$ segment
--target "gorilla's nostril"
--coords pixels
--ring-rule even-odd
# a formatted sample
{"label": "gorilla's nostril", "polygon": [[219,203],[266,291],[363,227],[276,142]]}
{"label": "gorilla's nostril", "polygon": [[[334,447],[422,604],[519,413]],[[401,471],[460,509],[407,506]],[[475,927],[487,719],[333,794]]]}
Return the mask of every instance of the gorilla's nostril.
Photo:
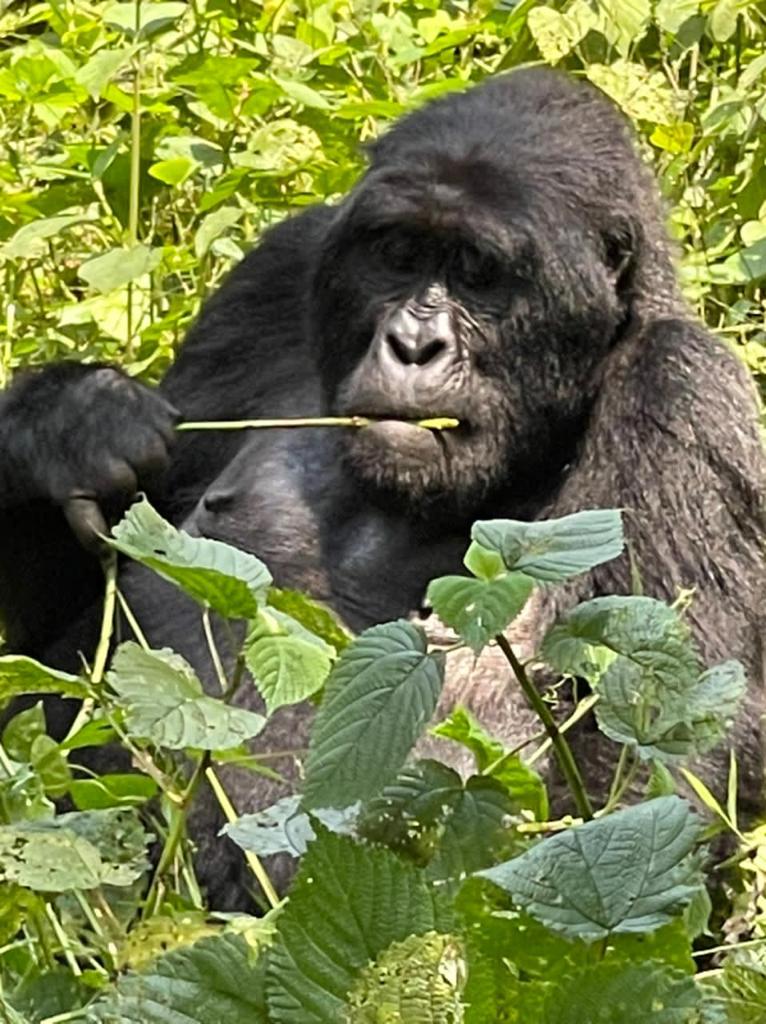
{"label": "gorilla's nostril", "polygon": [[422,366],[430,362],[439,356],[446,348],[446,341],[435,339],[421,346],[414,360],[417,366]]}
{"label": "gorilla's nostril", "polygon": [[223,512],[229,509],[234,502],[236,495],[236,491],[231,488],[212,488],[203,495],[202,502],[204,509],[208,512],[216,514]]}

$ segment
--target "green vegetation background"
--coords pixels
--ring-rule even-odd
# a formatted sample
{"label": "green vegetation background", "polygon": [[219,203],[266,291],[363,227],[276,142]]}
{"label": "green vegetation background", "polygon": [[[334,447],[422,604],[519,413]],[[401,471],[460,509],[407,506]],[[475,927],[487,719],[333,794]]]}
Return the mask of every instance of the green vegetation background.
{"label": "green vegetation background", "polygon": [[119,360],[130,372],[156,378],[163,372],[203,300],[264,228],[299,207],[346,192],[364,165],[363,141],[375,137],[393,117],[430,98],[523,63],[550,63],[587,77],[616,100],[636,125],[648,157],[661,177],[687,295],[701,318],[735,345],[763,386],[766,378],[766,7],[752,0],[571,0],[565,3],[336,0],[320,3],[285,0],[186,0],[182,2],[112,2],[0,0],[0,387],[17,367],[65,357]]}

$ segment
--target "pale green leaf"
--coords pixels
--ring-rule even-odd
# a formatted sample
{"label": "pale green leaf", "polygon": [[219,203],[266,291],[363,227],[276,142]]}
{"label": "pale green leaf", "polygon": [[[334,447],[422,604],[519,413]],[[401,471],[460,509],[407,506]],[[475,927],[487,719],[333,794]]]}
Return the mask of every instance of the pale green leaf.
{"label": "pale green leaf", "polygon": [[107,679],[125,713],[127,726],[134,734],[171,749],[197,748],[208,750],[222,750],[234,747],[258,734],[266,723],[262,715],[224,703],[221,699],[205,696],[200,682],[190,665],[180,656],[168,650],[147,651],[131,641],[121,644],[115,653]]}
{"label": "pale green leaf", "polygon": [[533,588],[533,580],[522,572],[511,572],[502,577],[489,581],[458,576],[442,577],[431,582],[428,587],[426,598],[443,622],[454,629],[477,655],[495,635],[502,633],[523,608]]}
{"label": "pale green leaf", "polygon": [[197,602],[231,618],[251,618],[256,614],[259,601],[265,598],[266,589],[271,582],[271,575],[259,559],[219,541],[191,536],[167,523],[145,499],[132,505],[108,541],[112,547],[147,566],[169,581],[174,583]]}
{"label": "pale green leaf", "polygon": [[26,694],[45,693],[55,693],[64,696],[84,699],[88,694],[88,688],[83,680],[71,674],[47,667],[34,659],[20,655],[2,655],[0,659],[0,706],[13,697]]}
{"label": "pale green leaf", "polygon": [[124,286],[134,280],[152,272],[159,264],[162,258],[161,251],[139,244],[129,249],[116,248],[90,259],[81,265],[78,271],[78,276],[102,294],[106,294]]}

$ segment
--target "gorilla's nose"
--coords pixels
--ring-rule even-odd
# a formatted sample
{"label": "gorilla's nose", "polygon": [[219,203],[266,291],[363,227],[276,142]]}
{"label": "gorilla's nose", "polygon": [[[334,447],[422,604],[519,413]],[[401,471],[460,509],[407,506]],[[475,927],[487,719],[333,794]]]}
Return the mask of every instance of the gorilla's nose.
{"label": "gorilla's nose", "polygon": [[386,348],[398,363],[407,366],[424,366],[449,353],[455,347],[449,313],[445,310],[415,311],[409,308],[401,308],[394,313],[386,326],[385,337]]}
{"label": "gorilla's nose", "polygon": [[231,508],[236,498],[236,489],[229,487],[212,487],[202,496],[202,504],[205,511],[214,514],[219,514]]}

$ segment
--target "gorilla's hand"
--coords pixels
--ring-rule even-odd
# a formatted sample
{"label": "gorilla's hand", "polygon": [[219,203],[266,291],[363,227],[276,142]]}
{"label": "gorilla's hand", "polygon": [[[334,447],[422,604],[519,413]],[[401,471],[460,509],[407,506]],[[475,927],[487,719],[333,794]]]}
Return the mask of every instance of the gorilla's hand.
{"label": "gorilla's hand", "polygon": [[22,377],[2,398],[0,405],[0,448],[3,454],[3,492],[0,505],[7,507],[40,498],[61,505],[71,527],[83,546],[93,549],[98,547],[98,534],[107,532],[107,519],[121,511],[138,488],[151,488],[168,464],[178,413],[158,392],[143,386],[113,367],[64,363]]}

